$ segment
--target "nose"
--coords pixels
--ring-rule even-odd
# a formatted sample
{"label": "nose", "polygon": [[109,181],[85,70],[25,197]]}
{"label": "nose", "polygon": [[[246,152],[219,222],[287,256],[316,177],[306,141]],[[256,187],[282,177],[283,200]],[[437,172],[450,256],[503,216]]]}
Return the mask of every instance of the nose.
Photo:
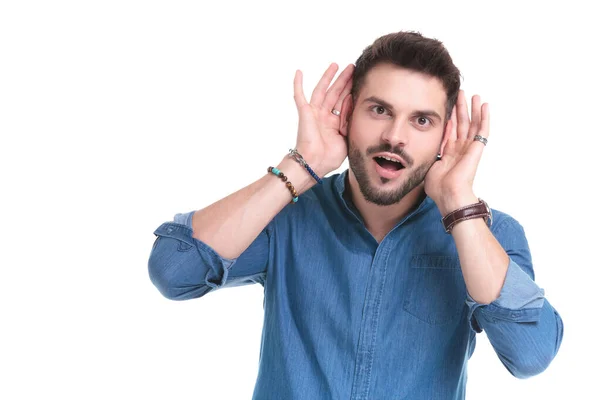
{"label": "nose", "polygon": [[408,141],[409,130],[409,126],[408,122],[401,118],[393,119],[390,124],[386,126],[386,127],[382,134],[382,140],[388,143],[393,147],[398,146],[403,147],[407,145]]}

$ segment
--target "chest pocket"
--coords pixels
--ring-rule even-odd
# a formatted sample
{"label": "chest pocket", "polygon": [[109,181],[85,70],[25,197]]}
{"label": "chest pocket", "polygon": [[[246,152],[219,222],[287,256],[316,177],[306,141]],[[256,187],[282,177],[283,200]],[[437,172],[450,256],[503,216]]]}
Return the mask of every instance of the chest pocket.
{"label": "chest pocket", "polygon": [[466,289],[458,257],[429,255],[412,256],[408,270],[407,294],[403,303],[403,309],[407,312],[425,323],[432,325],[441,325],[455,321],[465,309]]}

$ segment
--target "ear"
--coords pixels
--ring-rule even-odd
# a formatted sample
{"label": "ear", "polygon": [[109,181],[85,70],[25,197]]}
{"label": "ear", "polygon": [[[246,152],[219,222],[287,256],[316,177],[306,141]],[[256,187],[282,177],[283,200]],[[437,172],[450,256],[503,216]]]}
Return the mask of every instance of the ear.
{"label": "ear", "polygon": [[349,121],[352,115],[353,110],[353,106],[352,95],[349,93],[343,101],[341,109],[340,118],[340,133],[347,138],[348,132]]}
{"label": "ear", "polygon": [[452,133],[452,123],[453,123],[451,119],[449,119],[446,124],[440,147],[439,154],[443,157],[446,145],[449,140]]}

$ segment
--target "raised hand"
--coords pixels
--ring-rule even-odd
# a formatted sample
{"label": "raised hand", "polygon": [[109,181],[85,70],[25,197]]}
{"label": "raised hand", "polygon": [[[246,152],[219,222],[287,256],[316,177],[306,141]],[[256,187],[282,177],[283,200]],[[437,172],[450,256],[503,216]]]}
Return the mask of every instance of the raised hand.
{"label": "raised hand", "polygon": [[354,68],[353,64],[348,65],[331,86],[330,84],[338,69],[338,65],[333,63],[327,69],[313,91],[310,102],[307,102],[303,92],[302,72],[297,70],[294,80],[294,99],[299,113],[299,123],[296,147],[298,151],[315,171],[321,177],[340,167],[347,155],[347,148],[345,139],[340,132],[341,120],[340,116],[332,113],[332,109],[341,110],[343,102],[350,93],[352,82],[352,75]]}
{"label": "raised hand", "polygon": [[433,164],[425,179],[425,191],[435,202],[443,215],[462,207],[478,201],[473,192],[473,182],[479,162],[489,135],[489,105],[485,102],[482,106],[480,98],[477,94],[472,97],[471,118],[469,116],[464,92],[460,90],[456,104],[453,110],[451,120],[447,123],[441,155],[441,159]]}

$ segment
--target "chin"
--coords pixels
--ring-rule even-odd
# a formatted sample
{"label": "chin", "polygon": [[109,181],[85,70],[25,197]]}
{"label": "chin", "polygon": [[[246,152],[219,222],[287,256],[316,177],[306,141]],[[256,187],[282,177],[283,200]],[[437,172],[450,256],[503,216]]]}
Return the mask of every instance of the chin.
{"label": "chin", "polygon": [[402,165],[396,168],[385,168],[387,163],[379,164],[374,158],[368,157],[364,157],[358,149],[354,146],[350,146],[348,156],[349,166],[358,184],[360,191],[367,202],[383,206],[387,206],[395,204],[402,200],[406,195],[423,182],[424,178],[432,163],[424,163],[420,165],[413,165],[409,167]]}
{"label": "chin", "polygon": [[[408,194],[422,183],[428,170],[431,165],[425,164],[415,168],[406,168],[396,171],[391,174],[382,173],[376,169],[372,174],[364,174],[365,169],[358,168],[354,173],[356,179],[361,192],[366,201],[381,206],[389,206],[398,203]],[[387,177],[392,175],[392,179]]]}

